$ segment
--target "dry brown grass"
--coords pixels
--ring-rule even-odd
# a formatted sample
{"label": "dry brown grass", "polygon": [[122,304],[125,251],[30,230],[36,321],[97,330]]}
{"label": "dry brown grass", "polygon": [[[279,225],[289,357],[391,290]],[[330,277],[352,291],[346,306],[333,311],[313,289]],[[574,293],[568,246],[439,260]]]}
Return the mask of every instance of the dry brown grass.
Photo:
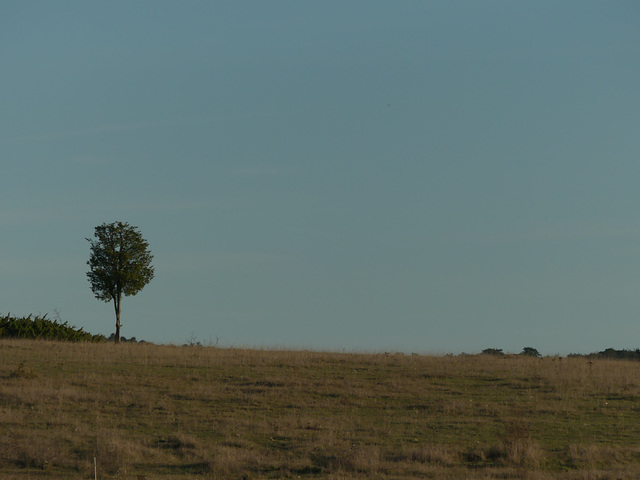
{"label": "dry brown grass", "polygon": [[145,344],[78,344],[0,340],[0,478],[93,478],[93,458],[97,458],[99,478],[264,479],[268,478],[397,479],[413,478],[472,479],[630,479],[640,477],[640,445],[638,432],[640,417],[640,364],[634,362],[575,359],[474,356],[447,357],[276,351],[160,346]]}

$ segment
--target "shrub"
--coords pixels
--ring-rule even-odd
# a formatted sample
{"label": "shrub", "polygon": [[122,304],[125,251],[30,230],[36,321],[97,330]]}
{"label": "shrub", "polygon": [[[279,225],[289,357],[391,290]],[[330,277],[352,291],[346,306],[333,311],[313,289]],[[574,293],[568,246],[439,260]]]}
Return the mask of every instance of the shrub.
{"label": "shrub", "polygon": [[46,319],[46,314],[43,316],[35,316],[31,315],[20,318],[12,317],[8,313],[5,317],[0,317],[0,338],[11,338],[34,339],[51,340],[72,341],[76,342],[81,341],[101,342],[107,339],[102,335],[93,335],[80,328],[69,326],[66,321],[62,323]]}
{"label": "shrub", "polygon": [[504,355],[504,353],[502,349],[492,348],[487,348],[482,351],[482,354],[487,355],[491,355],[500,356]]}
{"label": "shrub", "polygon": [[539,357],[541,356],[537,349],[530,347],[525,347],[520,354],[521,355],[535,357]]}

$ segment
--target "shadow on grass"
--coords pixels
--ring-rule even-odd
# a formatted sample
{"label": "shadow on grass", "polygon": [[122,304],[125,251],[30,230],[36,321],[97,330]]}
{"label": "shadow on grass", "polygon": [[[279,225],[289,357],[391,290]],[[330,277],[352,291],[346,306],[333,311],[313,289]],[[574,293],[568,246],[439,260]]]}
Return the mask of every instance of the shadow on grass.
{"label": "shadow on grass", "polygon": [[135,464],[135,469],[141,471],[152,472],[158,474],[178,475],[181,474],[204,474],[211,473],[213,469],[211,462],[194,462],[196,463],[174,464]]}

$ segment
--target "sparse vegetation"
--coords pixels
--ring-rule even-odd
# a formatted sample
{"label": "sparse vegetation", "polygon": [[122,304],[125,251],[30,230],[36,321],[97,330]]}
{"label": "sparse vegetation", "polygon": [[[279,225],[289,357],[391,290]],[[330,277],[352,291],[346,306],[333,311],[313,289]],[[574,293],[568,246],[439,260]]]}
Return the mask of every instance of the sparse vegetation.
{"label": "sparse vegetation", "polygon": [[444,356],[353,354],[178,347],[136,343],[69,343],[4,339],[0,343],[0,477],[4,479],[51,478],[93,479],[93,457],[97,458],[99,479],[277,479],[281,478],[390,479],[425,478],[452,479],[573,479],[600,478],[633,479],[640,477],[640,449],[637,443],[637,426],[640,419],[640,363],[605,359],[478,355]]}

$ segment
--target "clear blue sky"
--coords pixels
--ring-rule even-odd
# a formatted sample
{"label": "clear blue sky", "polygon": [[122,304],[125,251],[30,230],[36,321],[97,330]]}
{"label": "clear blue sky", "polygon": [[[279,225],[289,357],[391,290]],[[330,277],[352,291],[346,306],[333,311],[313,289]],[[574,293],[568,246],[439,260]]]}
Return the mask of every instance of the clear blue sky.
{"label": "clear blue sky", "polygon": [[527,345],[549,354],[640,347],[640,3],[633,1],[374,1],[24,1],[0,3],[0,160],[0,313],[25,314],[59,311],[62,319],[97,334],[114,331],[113,306],[94,299],[85,275],[94,226],[119,219],[138,226],[155,256],[156,277],[139,295],[123,299],[123,335],[164,343],[219,340],[223,345],[439,353],[477,352],[490,346],[518,353]]}

